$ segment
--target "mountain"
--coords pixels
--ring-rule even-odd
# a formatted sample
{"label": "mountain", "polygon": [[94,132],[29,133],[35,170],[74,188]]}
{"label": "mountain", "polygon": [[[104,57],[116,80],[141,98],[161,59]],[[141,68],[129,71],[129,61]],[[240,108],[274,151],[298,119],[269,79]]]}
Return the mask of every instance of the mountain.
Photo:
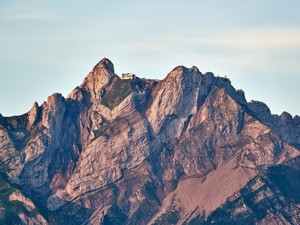
{"label": "mountain", "polygon": [[0,223],[5,224],[156,224],[299,224],[300,220],[300,119],[285,113],[279,116],[273,115],[265,104],[260,102],[246,102],[243,91],[234,89],[229,79],[215,76],[211,73],[202,74],[197,67],[187,68],[183,66],[176,67],[161,81],[136,78],[125,80],[116,75],[111,61],[104,57],[86,77],[81,85],[77,87],[65,98],[60,94],[52,94],[40,107],[36,102],[29,112],[21,116],[7,117],[0,116]]}

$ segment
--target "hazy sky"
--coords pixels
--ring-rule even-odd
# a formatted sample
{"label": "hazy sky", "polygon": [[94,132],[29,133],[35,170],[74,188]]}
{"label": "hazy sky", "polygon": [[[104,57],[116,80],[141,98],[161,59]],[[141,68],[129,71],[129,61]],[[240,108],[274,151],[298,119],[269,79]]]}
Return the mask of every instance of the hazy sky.
{"label": "hazy sky", "polygon": [[267,103],[273,113],[279,114],[283,111],[288,111],[293,115],[300,114],[299,93],[300,75],[300,1],[255,0],[251,1],[230,0],[222,1],[183,0],[179,1],[173,0],[140,0],[128,1],[114,0],[99,1],[28,0],[24,1],[0,0],[0,114],[7,116],[22,114],[28,111],[36,100],[40,104],[50,95],[55,92],[61,93],[65,96],[81,83],[84,78],[96,63],[104,56],[108,58],[114,63],[117,74],[132,72],[142,77],[163,79],[176,65],[197,66],[202,73],[209,71],[221,76],[228,75],[236,89],[245,90],[247,100],[255,99]]}

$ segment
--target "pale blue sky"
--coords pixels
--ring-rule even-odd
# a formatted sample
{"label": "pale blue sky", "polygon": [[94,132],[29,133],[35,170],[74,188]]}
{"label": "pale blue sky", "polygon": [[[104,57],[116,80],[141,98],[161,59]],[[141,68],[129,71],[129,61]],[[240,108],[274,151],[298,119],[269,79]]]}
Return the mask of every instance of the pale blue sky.
{"label": "pale blue sky", "polygon": [[96,1],[28,0],[24,1],[0,0],[0,113],[6,116],[17,115],[27,112],[36,100],[40,104],[50,95],[55,92],[61,93],[65,96],[81,83],[84,78],[96,63],[104,56],[108,58],[114,63],[117,75],[123,72],[132,72],[141,77],[163,79],[176,65],[184,65],[188,67],[195,65],[203,72],[211,71],[221,76],[228,75],[236,89],[244,89],[248,102],[252,99],[263,101],[268,104],[272,112],[279,114],[283,111],[288,111],[293,115],[300,114],[299,93],[300,75],[300,1],[284,0],[286,1],[266,0],[243,1],[237,0],[217,1],[187,0],[183,1],[169,0],[142,0],[126,1],[116,0]]}

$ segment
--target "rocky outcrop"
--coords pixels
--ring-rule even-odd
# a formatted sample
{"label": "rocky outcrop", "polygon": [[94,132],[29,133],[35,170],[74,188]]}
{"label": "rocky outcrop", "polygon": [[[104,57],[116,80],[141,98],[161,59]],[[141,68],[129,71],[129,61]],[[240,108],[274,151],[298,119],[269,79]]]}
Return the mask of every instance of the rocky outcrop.
{"label": "rocky outcrop", "polygon": [[224,205],[210,215],[207,220],[208,224],[212,223],[217,224],[294,224],[299,224],[300,219],[299,215],[300,197],[298,190],[300,187],[299,179],[300,171],[299,162],[300,158],[298,157],[283,164],[270,167],[266,170],[262,171],[243,188],[229,198]]}
{"label": "rocky outcrop", "polygon": [[298,148],[299,150],[300,146],[300,117],[297,115],[293,117],[288,113],[284,112],[280,115],[272,115],[270,110],[267,105],[261,102],[257,101],[251,101],[248,105],[251,111],[252,110],[253,111],[257,118],[267,125],[268,126],[275,132],[284,140],[290,144]]}
{"label": "rocky outcrop", "polygon": [[[112,80],[114,76],[114,69],[113,65],[110,60],[106,59],[103,59],[97,64],[84,80],[82,84],[79,89],[84,89],[84,90],[88,92],[92,101],[97,100],[99,100],[102,96],[105,90],[104,88],[111,83]],[[74,91],[68,96],[72,98],[76,97],[77,91],[78,89],[75,89],[75,93]]]}
{"label": "rocky outcrop", "polygon": [[[30,208],[36,203],[44,209],[42,217],[48,222],[60,224],[72,223],[77,224],[152,224],[169,223],[187,224],[197,220],[204,222],[218,221],[216,213],[242,190],[269,168],[289,162],[299,155],[298,144],[298,117],[292,118],[288,115],[272,116],[267,106],[258,102],[247,103],[243,91],[234,89],[227,78],[216,77],[211,73],[202,74],[197,67],[187,68],[180,65],[170,72],[165,79],[159,82],[145,79],[123,80],[115,74],[113,64],[107,59],[102,59],[85,78],[82,84],[74,89],[66,99],[60,94],[51,95],[40,107],[36,102],[29,112],[19,117],[0,117],[0,170],[10,183],[18,187],[20,192],[14,192],[11,198]],[[273,214],[265,214],[259,221],[276,221]],[[25,214],[20,213],[19,218],[25,223],[31,223]],[[247,202],[240,203],[246,207],[234,209],[238,212],[247,212]],[[286,213],[294,218],[297,207]],[[267,192],[260,197],[268,196]],[[18,193],[25,193],[23,197]]]}
{"label": "rocky outcrop", "polygon": [[0,174],[0,224],[36,224],[45,225],[49,224],[45,218],[41,215],[40,210],[31,199],[27,197],[19,190],[15,187],[11,186]]}

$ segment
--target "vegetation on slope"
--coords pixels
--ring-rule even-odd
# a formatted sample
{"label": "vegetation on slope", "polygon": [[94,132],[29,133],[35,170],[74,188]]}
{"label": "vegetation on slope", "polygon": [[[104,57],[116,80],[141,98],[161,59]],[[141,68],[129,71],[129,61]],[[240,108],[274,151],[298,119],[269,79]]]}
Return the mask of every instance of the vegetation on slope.
{"label": "vegetation on slope", "polygon": [[116,76],[113,80],[111,85],[107,90],[102,100],[102,104],[103,104],[111,109],[118,105],[129,95],[133,92],[133,90],[131,86],[131,80],[123,80],[117,77]]}

